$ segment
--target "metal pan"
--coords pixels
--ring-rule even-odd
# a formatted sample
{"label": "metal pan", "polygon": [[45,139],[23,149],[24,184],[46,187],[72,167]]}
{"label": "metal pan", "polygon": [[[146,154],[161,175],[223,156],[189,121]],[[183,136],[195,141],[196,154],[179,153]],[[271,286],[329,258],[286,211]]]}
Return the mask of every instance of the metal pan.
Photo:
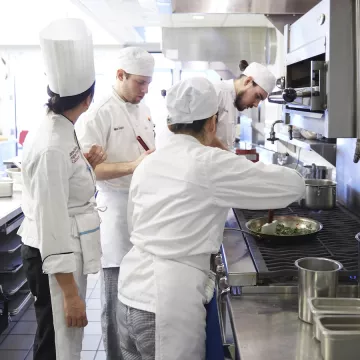
{"label": "metal pan", "polygon": [[263,225],[267,223],[268,217],[258,218],[248,221],[245,225],[246,227],[246,231],[240,230],[253,236],[258,239],[281,242],[290,242],[297,241],[310,240],[313,238],[322,230],[323,226],[320,222],[312,219],[295,216],[275,216],[274,219],[278,221],[278,223],[283,225],[287,227],[305,229],[311,230],[311,232],[307,234],[281,235],[272,235],[262,234],[259,230]]}

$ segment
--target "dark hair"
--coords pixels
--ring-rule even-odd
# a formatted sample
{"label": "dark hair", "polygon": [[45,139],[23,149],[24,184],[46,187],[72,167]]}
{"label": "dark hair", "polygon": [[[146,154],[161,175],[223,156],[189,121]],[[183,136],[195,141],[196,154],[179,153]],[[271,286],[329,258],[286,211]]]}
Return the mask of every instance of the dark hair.
{"label": "dark hair", "polygon": [[61,97],[55,93],[50,90],[49,85],[47,88],[47,92],[49,96],[48,102],[45,104],[48,108],[48,112],[51,111],[57,114],[61,114],[66,111],[70,110],[82,103],[85,99],[89,97],[93,98],[95,89],[95,81],[89,89],[80,94],[72,96]]}
{"label": "dark hair", "polygon": [[[249,65],[247,61],[245,60],[241,60],[239,64],[239,67],[241,72],[245,71],[245,70],[248,66]],[[246,77],[246,75],[242,74],[237,78],[240,79]],[[257,86],[258,84],[253,81],[253,86]]]}
{"label": "dark hair", "polygon": [[179,133],[187,133],[200,134],[203,130],[206,123],[208,119],[202,119],[204,120],[199,120],[192,122],[194,123],[186,124],[179,124],[181,123],[173,124],[169,125],[169,130],[176,134]]}
{"label": "dark hair", "polygon": [[[181,133],[188,133],[196,135],[198,135],[202,133],[204,129],[204,127],[206,123],[211,117],[209,117],[209,118],[201,120],[194,121],[193,123],[187,124],[177,123],[179,124],[173,124],[169,125],[169,127],[170,131],[176,134]],[[216,122],[218,122],[218,119],[216,119]],[[218,115],[218,113],[215,114]]]}
{"label": "dark hair", "polygon": [[247,61],[245,60],[241,60],[239,64],[240,71],[243,72],[248,66],[249,65]]}

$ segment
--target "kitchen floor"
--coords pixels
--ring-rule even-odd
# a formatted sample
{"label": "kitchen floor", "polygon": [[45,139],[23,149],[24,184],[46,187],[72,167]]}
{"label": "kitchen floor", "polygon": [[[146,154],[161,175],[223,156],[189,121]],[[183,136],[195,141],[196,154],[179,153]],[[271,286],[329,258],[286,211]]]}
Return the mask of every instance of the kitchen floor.
{"label": "kitchen floor", "polygon": [[[0,360],[32,360],[32,346],[36,329],[35,312],[32,304],[21,317],[15,321],[11,322],[7,330],[0,335]],[[83,350],[81,356],[81,360],[105,360],[106,358],[102,340],[100,318],[101,305],[100,304],[100,276],[98,274],[88,276],[87,295],[87,314],[89,323],[85,328],[83,344]]]}

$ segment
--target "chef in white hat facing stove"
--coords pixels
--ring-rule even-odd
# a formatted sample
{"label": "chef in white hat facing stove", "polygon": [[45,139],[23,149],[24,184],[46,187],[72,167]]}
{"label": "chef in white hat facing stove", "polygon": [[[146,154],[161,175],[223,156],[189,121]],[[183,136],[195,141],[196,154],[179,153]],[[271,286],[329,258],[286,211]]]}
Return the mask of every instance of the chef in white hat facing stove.
{"label": "chef in white hat facing stove", "polygon": [[203,78],[190,78],[175,85],[167,93],[168,124],[171,131],[175,134],[166,145],[147,157],[137,168],[133,176],[129,194],[129,228],[133,247],[123,259],[119,279],[119,307],[118,311],[120,344],[124,360],[168,360],[205,360],[205,329],[206,313],[204,305],[212,299],[214,290],[213,276],[210,271],[210,255],[218,252],[221,244],[225,221],[230,208],[261,209],[273,209],[282,208],[301,198],[305,190],[304,180],[294,170],[278,166],[252,162],[233,153],[209,146],[215,139],[218,107],[216,90],[210,82]]}
{"label": "chef in white hat facing stove", "polygon": [[76,125],[76,130],[81,144],[86,150],[94,143],[100,144],[106,151],[108,156],[107,161],[96,168],[97,184],[99,191],[97,198],[97,205],[108,209],[101,214],[101,239],[103,254],[102,260],[101,291],[102,313],[101,317],[104,345],[108,360],[121,358],[117,335],[116,311],[119,268],[123,256],[131,249],[127,221],[127,214],[128,192],[133,172],[139,164],[154,148],[154,138],[153,125],[150,118],[149,109],[141,102],[148,91],[154,69],[154,59],[152,55],[138,47],[120,49],[114,74],[116,78],[115,84],[104,98],[93,105],[87,113],[82,116]]}
{"label": "chef in white hat facing stove", "polygon": [[75,360],[80,358],[84,328],[87,324],[85,298],[86,294],[87,274],[96,273],[100,270],[101,251],[99,226],[100,220],[95,205],[95,176],[93,169],[107,158],[101,146],[93,145],[84,155],[75,136],[74,125],[80,115],[88,109],[94,94],[95,78],[92,37],[84,22],[78,19],[60,19],[49,24],[40,34],[40,43],[48,81],[48,94],[47,113],[37,130],[31,131],[27,137],[24,146],[22,166],[23,186],[22,208],[25,218],[19,231],[23,243],[22,250],[23,264],[31,291],[35,297],[35,309],[38,327],[33,349],[35,360],[55,359],[60,360]]}
{"label": "chef in white hat facing stove", "polygon": [[[249,108],[257,107],[261,101],[266,99],[275,86],[276,78],[264,65],[254,62],[249,65],[246,61],[242,60],[239,65],[242,73],[238,78],[214,83],[214,86],[217,94],[218,114],[218,120],[216,136],[213,141],[212,146],[227,150],[232,150],[235,138],[235,128],[237,111],[243,111]],[[162,127],[160,137],[156,139],[158,148],[164,145],[173,134],[166,128],[166,127]]]}
{"label": "chef in white hat facing stove", "polygon": [[217,138],[212,145],[225,149],[232,149],[235,138],[235,130],[237,110],[241,112],[249,108],[257,107],[259,103],[267,98],[270,92],[274,89],[276,80],[275,76],[270,72],[266,66],[255,62],[249,64],[242,59],[239,66],[242,73],[238,78],[230,80],[225,80],[214,84],[218,99],[219,117],[218,115]]}

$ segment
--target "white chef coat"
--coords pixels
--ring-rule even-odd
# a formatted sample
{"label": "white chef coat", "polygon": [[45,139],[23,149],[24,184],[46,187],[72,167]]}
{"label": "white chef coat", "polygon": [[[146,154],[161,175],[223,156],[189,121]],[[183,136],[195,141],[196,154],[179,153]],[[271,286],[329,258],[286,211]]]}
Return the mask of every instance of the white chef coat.
{"label": "white chef coat", "polygon": [[[75,126],[76,132],[79,140],[85,151],[88,151],[93,144],[101,145],[107,153],[107,158],[106,163],[123,162],[129,162],[135,160],[145,151],[135,138],[140,135],[150,149],[154,149],[154,137],[153,126],[148,109],[144,104],[132,104],[124,101],[113,88],[110,94],[106,96],[98,103],[91,106],[89,110],[80,117]],[[97,181],[98,188],[108,190],[115,189],[119,189],[129,190],[132,175],[128,175],[116,179],[101,181]]]}
{"label": "white chef coat", "polygon": [[[258,209],[270,209],[283,208],[302,197],[305,189],[304,182],[296,171],[275,165],[266,165],[262,163],[253,163],[230,152],[201,145],[194,137],[183,135],[174,135],[164,148],[159,149],[143,161],[134,173],[129,196],[129,216],[132,244],[139,250],[132,251],[123,259],[119,282],[119,298],[124,304],[155,313],[154,298],[154,278],[152,268],[152,255],[170,259],[216,253],[221,245],[223,228],[229,208]],[[209,265],[207,261],[203,270],[208,270]],[[138,252],[151,255],[139,255]]]}
{"label": "white chef coat", "polygon": [[237,110],[234,105],[236,94],[234,84],[234,79],[230,80],[225,80],[214,84],[215,89],[217,93],[218,99],[218,104],[219,112],[218,116],[217,133],[216,131],[217,136],[220,140],[228,149],[232,149],[235,138],[235,131]]}
{"label": "white chef coat", "polygon": [[118,298],[125,305],[156,314],[156,360],[167,359],[178,360],[205,359],[205,332],[206,312],[203,304],[209,301],[209,289],[210,254],[218,252],[222,241],[222,234],[229,208],[262,209],[271,209],[282,208],[301,198],[305,190],[304,180],[293,170],[273,165],[254,163],[227,151],[204,146],[193,137],[185,135],[174,135],[165,146],[152,154],[141,163],[134,173],[129,195],[129,226],[133,248],[125,256],[121,264],[118,287]]}
{"label": "white chef coat", "polygon": [[[133,104],[125,102],[114,89],[98,103],[91,106],[89,110],[80,117],[75,126],[79,140],[83,148],[88,151],[92,144],[100,144],[107,153],[107,163],[135,161],[145,151],[135,137],[140,136],[150,149],[154,149],[154,132],[148,108],[143,104]],[[99,213],[102,221],[100,229],[103,255],[102,264],[103,268],[118,267],[123,257],[131,248],[129,237],[127,221],[127,206],[128,192],[132,176],[132,174],[111,180],[97,181],[99,191],[97,199],[98,208],[107,207],[106,211]]]}
{"label": "white chef coat", "polygon": [[95,177],[91,168],[82,155],[76,140],[73,123],[63,116],[51,112],[45,116],[38,129],[30,132],[25,140],[22,162],[23,189],[22,194],[22,208],[25,218],[18,233],[22,238],[22,242],[26,245],[39,249],[43,260],[43,271],[49,274],[74,272],[76,268],[75,252],[81,252],[80,241],[74,241],[74,237],[78,236],[77,226],[74,217],[79,214],[95,212]]}

